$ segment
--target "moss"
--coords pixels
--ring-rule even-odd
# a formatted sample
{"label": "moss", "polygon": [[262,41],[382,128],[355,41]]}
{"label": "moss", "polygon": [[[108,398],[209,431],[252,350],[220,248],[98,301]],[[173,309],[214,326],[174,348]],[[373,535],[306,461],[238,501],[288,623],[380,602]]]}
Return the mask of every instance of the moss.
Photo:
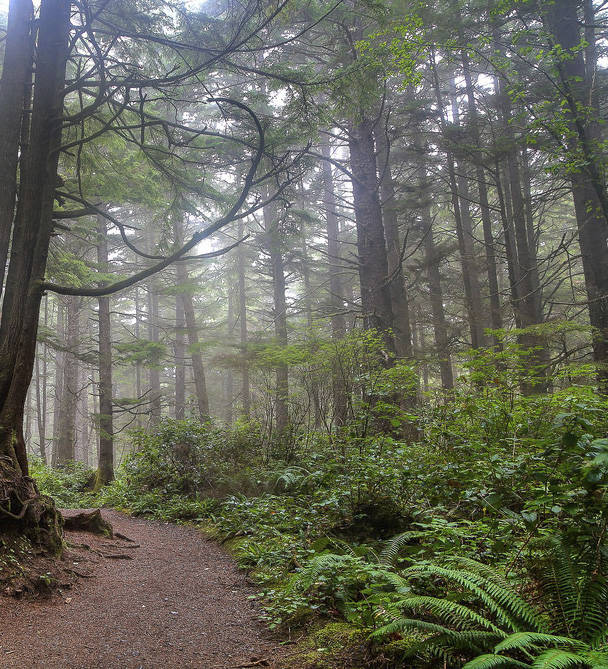
{"label": "moss", "polygon": [[64,547],[63,540],[63,518],[57,509],[53,499],[45,495],[41,495],[36,501],[28,510],[26,517],[27,522],[24,528],[24,534],[34,544],[43,548],[47,554],[54,556],[61,556]]}
{"label": "moss", "polygon": [[362,669],[369,666],[366,660],[367,652],[366,633],[361,629],[344,622],[333,622],[324,625],[305,638],[298,646],[293,654],[281,665],[282,669]]}

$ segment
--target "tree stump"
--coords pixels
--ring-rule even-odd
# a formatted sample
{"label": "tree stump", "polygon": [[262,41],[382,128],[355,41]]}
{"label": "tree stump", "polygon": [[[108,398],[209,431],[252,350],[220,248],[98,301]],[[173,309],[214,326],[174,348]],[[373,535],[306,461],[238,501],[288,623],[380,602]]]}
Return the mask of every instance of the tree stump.
{"label": "tree stump", "polygon": [[64,529],[70,531],[78,531],[91,533],[106,536],[113,539],[113,529],[111,524],[102,517],[100,509],[96,509],[91,511],[83,511],[74,515],[64,515]]}

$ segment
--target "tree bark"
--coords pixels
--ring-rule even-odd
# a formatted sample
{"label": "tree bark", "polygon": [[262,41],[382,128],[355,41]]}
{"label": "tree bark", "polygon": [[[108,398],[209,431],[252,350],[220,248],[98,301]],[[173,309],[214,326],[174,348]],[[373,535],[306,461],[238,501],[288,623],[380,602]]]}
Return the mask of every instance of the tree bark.
{"label": "tree bark", "polygon": [[[46,344],[42,344],[42,373],[40,369],[40,356],[36,356],[35,364],[36,376],[36,392],[37,420],[39,444],[40,456],[44,464],[47,464],[46,439],[47,417],[47,399],[48,395],[47,391],[48,353]],[[44,301],[43,322],[46,328],[48,324],[48,295]]]}
{"label": "tree bark", "polygon": [[418,155],[418,189],[422,200],[420,204],[420,214],[424,239],[424,250],[426,270],[429,289],[436,351],[439,362],[441,382],[444,390],[453,390],[454,382],[449,343],[448,330],[443,301],[443,293],[439,268],[440,260],[435,245],[433,234],[433,220],[431,212],[429,196],[429,186],[426,171],[423,160],[423,152],[420,140],[416,139],[415,145]]}
{"label": "tree bark", "polygon": [[[324,142],[321,146],[321,153],[326,160],[322,160],[323,204],[326,222],[329,281],[329,303],[332,338],[336,343],[343,338],[346,332],[346,324],[343,312],[344,306],[344,298],[341,277],[339,226],[337,212],[337,206],[331,164],[327,159],[331,157],[331,150],[328,142]],[[338,426],[344,425],[347,419],[348,403],[348,392],[347,385],[338,360],[335,360],[332,369],[333,421]]]}
{"label": "tree bark", "polygon": [[[0,155],[0,242],[0,291],[4,281],[5,271],[14,216],[15,199],[17,190],[17,171],[21,134],[22,117],[31,95],[30,87],[33,52],[33,42],[31,33],[33,18],[33,6],[31,0],[10,0],[2,76],[0,83]],[[28,119],[23,119],[26,124]]]}
{"label": "tree bark", "polygon": [[515,288],[513,292],[514,307],[518,326],[525,330],[517,337],[523,351],[529,351],[526,376],[521,384],[521,390],[524,395],[530,395],[546,392],[548,355],[543,338],[528,328],[543,322],[541,291],[538,276],[535,249],[530,247],[530,238],[522,186],[521,172],[518,159],[518,147],[511,123],[512,110],[509,96],[505,89],[505,83],[499,76],[497,97],[501,114],[502,129],[506,144],[505,154],[508,183],[508,191],[503,191],[502,198],[507,201],[506,213],[508,220],[504,230],[513,233],[508,243],[507,252],[516,268],[511,273]]}
{"label": "tree bark", "polygon": [[77,356],[77,352],[80,336],[80,316],[81,298],[69,296],[66,298],[66,338],[65,342],[66,350],[63,368],[62,390],[59,413],[59,430],[57,446],[57,465],[63,465],[75,460],[76,450],[76,415],[79,396],[79,362]]}
{"label": "tree bark", "polygon": [[[27,392],[33,373],[42,287],[52,229],[52,214],[62,128],[61,121],[70,14],[70,0],[43,0],[40,4],[36,66],[36,83],[29,130],[29,144],[23,146],[19,158],[19,194],[13,230],[11,251],[0,324],[0,461],[2,465],[0,476],[5,499],[0,499],[0,506],[5,509],[7,500],[21,510],[20,532],[53,552],[60,552],[62,547],[58,515],[51,500],[39,495],[34,482],[28,476],[28,465],[23,433],[23,415]],[[0,174],[0,191],[11,190],[14,177],[10,170]],[[24,7],[24,0],[13,0],[11,14]],[[0,109],[13,104],[15,99],[0,99]],[[19,499],[28,501],[18,505]]]}
{"label": "tree bark", "polygon": [[[241,399],[242,413],[245,419],[249,421],[251,408],[251,398],[249,365],[247,357],[248,332],[247,302],[245,260],[245,248],[243,244],[240,244],[237,250],[238,297],[238,305],[240,332],[241,360]],[[238,238],[242,239],[244,235],[244,226],[240,220],[238,230]]]}
{"label": "tree bark", "polygon": [[384,127],[377,127],[375,133],[380,173],[380,181],[382,201],[382,219],[387,248],[387,255],[390,292],[393,315],[393,326],[397,356],[413,360],[412,338],[408,298],[402,264],[402,250],[399,231],[395,187],[391,171],[390,148]]}
{"label": "tree bark", "polygon": [[[482,141],[480,123],[472,77],[470,59],[467,50],[463,49],[461,53],[461,58],[467,99],[468,121],[468,127],[472,145],[480,151],[474,163],[483,232],[490,307],[490,322],[493,330],[500,330],[503,326],[500,298],[494,237],[492,227],[492,215],[490,210],[486,175],[483,163],[483,153],[484,147]],[[501,345],[498,337],[493,335],[494,348],[499,349]],[[459,22],[459,32],[462,37],[461,27]]]}
{"label": "tree bark", "polygon": [[585,22],[586,62],[580,49],[581,37],[578,22],[577,8],[581,3],[570,0],[555,0],[552,7],[548,8],[545,22],[566,57],[557,61],[556,65],[566,103],[566,117],[569,129],[566,138],[570,161],[576,160],[582,167],[570,170],[570,175],[589,310],[590,322],[595,331],[592,341],[594,360],[598,367],[598,383],[602,393],[608,393],[608,245],[607,238],[606,187],[600,176],[601,170],[602,150],[600,144],[598,93],[596,81],[595,22],[593,4],[587,0],[583,4]]}
{"label": "tree bark", "polygon": [[[288,341],[286,287],[281,235],[281,219],[276,200],[273,200],[263,207],[263,214],[266,244],[270,259],[273,294],[273,314],[275,337],[278,344],[281,348],[287,347]],[[285,433],[289,424],[288,402],[289,398],[289,371],[286,363],[278,363],[275,369],[276,380],[274,410],[276,430],[279,436]],[[266,200],[271,196],[270,188],[266,184],[265,191]]]}
{"label": "tree bark", "polygon": [[[448,128],[445,116],[443,98],[436,65],[433,61],[433,77],[435,94],[439,116],[439,121],[446,145],[444,151],[446,159],[452,205],[460,255],[466,308],[471,339],[471,346],[475,349],[483,347],[485,343],[483,311],[474,243],[472,225],[472,219],[470,214],[468,186],[466,174],[460,169],[461,174],[457,176],[457,166],[453,151],[449,144]],[[452,86],[452,111],[455,127],[459,128],[459,112]]]}
{"label": "tree bark", "polygon": [[175,370],[175,416],[176,420],[183,420],[185,417],[185,364],[186,354],[185,331],[185,319],[183,301],[180,294],[176,294],[175,307],[175,337],[174,348]]}
{"label": "tree bark", "polygon": [[[176,272],[178,288],[182,288],[180,294],[182,301],[192,364],[192,368],[195,385],[197,401],[199,412],[199,419],[204,422],[209,420],[210,414],[204,366],[200,349],[200,344],[192,297],[188,284],[188,272],[184,262],[177,262],[176,267]],[[183,244],[184,233],[183,224],[180,213],[175,213],[174,218],[174,233],[177,246]]]}
{"label": "tree bark", "polygon": [[[161,418],[162,406],[162,396],[160,378],[160,356],[156,353],[148,369],[150,396],[150,420],[153,424],[158,422]],[[147,315],[148,329],[148,338],[153,344],[160,345],[159,326],[159,299],[158,292],[155,280],[148,282],[148,311]]]}
{"label": "tree bark", "polygon": [[375,329],[383,338],[385,346],[389,355],[395,352],[394,338],[392,333],[393,317],[389,279],[388,263],[380,200],[372,122],[367,118],[351,125],[349,129],[349,147],[352,176],[353,200],[357,231],[358,264],[364,325],[369,329]]}
{"label": "tree bark", "polygon": [[[112,338],[110,296],[98,297],[98,316],[99,322],[98,331],[99,389],[99,433],[98,464],[95,487],[99,488],[113,480],[114,476],[113,382],[112,373]],[[108,261],[108,250],[106,220],[103,216],[97,215],[97,259],[100,272],[109,272]]]}

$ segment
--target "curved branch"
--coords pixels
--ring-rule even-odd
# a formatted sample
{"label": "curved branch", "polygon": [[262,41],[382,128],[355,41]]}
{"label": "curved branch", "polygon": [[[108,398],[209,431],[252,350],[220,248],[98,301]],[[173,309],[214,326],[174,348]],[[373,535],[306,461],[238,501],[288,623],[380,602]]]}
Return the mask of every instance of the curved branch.
{"label": "curved branch", "polygon": [[209,237],[236,218],[249,193],[254,182],[255,174],[264,154],[265,146],[265,136],[263,128],[256,114],[250,107],[239,101],[229,98],[220,97],[216,98],[209,98],[207,102],[225,103],[236,107],[246,112],[252,119],[257,129],[259,140],[257,149],[247,174],[240,194],[236,201],[227,213],[217,221],[204,230],[194,234],[186,244],[172,254],[159,261],[150,267],[127,278],[106,286],[83,288],[68,286],[63,286],[47,282],[41,284],[42,290],[48,290],[60,294],[82,296],[98,297],[116,293],[137,283],[155,274],[181,258],[192,249],[201,241]]}

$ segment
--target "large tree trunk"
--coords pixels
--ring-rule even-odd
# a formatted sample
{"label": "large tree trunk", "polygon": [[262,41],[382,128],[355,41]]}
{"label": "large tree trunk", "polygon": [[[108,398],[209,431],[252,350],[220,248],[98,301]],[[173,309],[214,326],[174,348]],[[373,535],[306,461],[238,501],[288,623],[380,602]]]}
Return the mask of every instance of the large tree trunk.
{"label": "large tree trunk", "polygon": [[368,118],[351,125],[349,132],[349,147],[352,176],[353,198],[357,231],[357,247],[362,309],[365,327],[375,329],[382,335],[387,352],[391,354],[395,352],[394,338],[392,333],[393,317],[389,279],[388,263],[380,200],[372,122]]}
{"label": "large tree trunk", "polygon": [[[607,234],[608,218],[606,208],[607,195],[604,182],[601,177],[602,148],[598,123],[600,116],[596,78],[595,21],[593,3],[589,0],[583,3],[572,0],[555,0],[546,17],[546,22],[562,52],[569,55],[559,60],[557,64],[562,90],[568,104],[566,110],[569,127],[566,139],[571,161],[575,160],[582,166],[576,170],[570,170],[570,174],[589,309],[590,322],[595,330],[592,342],[594,359],[598,367],[598,381],[602,393],[608,393],[608,247]],[[586,45],[585,51],[586,63],[580,48],[581,38],[578,21],[577,6],[583,7],[586,26],[585,35]]]}
{"label": "large tree trunk", "polygon": [[185,331],[185,319],[183,301],[178,293],[175,300],[175,336],[174,349],[175,371],[175,418],[182,421],[185,417],[185,362],[186,354]]}
{"label": "large tree trunk", "polygon": [[402,251],[398,223],[395,188],[391,171],[390,148],[384,127],[378,127],[375,133],[379,167],[382,202],[382,213],[383,225],[386,242],[390,292],[393,315],[393,328],[397,355],[409,360],[413,359],[412,339],[408,298],[402,264]]}
{"label": "large tree trunk", "polygon": [[451,390],[454,386],[454,382],[449,343],[448,329],[443,302],[443,294],[439,269],[440,261],[435,245],[433,234],[433,220],[431,212],[429,186],[423,156],[422,144],[418,138],[415,145],[418,155],[418,188],[421,198],[420,209],[426,270],[429,289],[436,351],[439,362],[441,382],[444,390]]}
{"label": "large tree trunk", "polygon": [[[332,339],[337,342],[344,337],[346,330],[346,324],[343,312],[344,306],[344,300],[341,276],[339,229],[337,211],[337,206],[331,164],[325,159],[322,163],[323,195],[323,206],[325,211],[329,277],[329,305],[332,335]],[[348,389],[339,361],[335,361],[332,370],[333,412],[333,422],[339,426],[346,422],[348,406]],[[331,157],[330,145],[325,141],[321,147],[321,154],[327,159]]]}
{"label": "large tree trunk", "polygon": [[[250,380],[249,365],[247,357],[248,333],[247,304],[245,263],[245,249],[243,244],[240,244],[237,250],[238,297],[238,315],[240,328],[241,364],[241,399],[242,413],[246,420],[250,419],[251,401]],[[239,222],[238,233],[238,238],[242,239],[244,235],[244,227],[242,222]]]}
{"label": "large tree trunk", "polygon": [[[27,475],[28,467],[23,434],[23,415],[27,392],[33,372],[43,279],[52,231],[52,214],[61,136],[62,93],[64,85],[70,6],[69,0],[43,0],[40,7],[36,68],[36,84],[30,121],[29,144],[21,148],[19,195],[0,325],[0,477],[0,513],[16,524],[19,531],[53,551],[61,550],[60,527],[57,514],[51,501],[38,495],[35,484]],[[12,174],[0,174],[0,191],[11,186]],[[15,0],[11,5],[12,19],[25,4],[25,0]],[[31,56],[27,52],[17,60],[27,68]],[[14,100],[2,98],[0,107],[14,104]],[[6,510],[9,503],[15,512]]]}
{"label": "large tree trunk", "polygon": [[[9,12],[0,90],[0,284],[0,293],[4,279],[10,239],[14,216],[15,198],[17,190],[17,171],[21,133],[22,116],[30,98],[31,66],[33,55],[32,27],[33,23],[33,6],[31,0],[11,0]],[[29,119],[23,119],[25,124]]]}
{"label": "large tree trunk", "polygon": [[[110,297],[98,297],[98,316],[99,320],[98,335],[99,377],[99,433],[98,466],[95,486],[99,488],[113,480],[114,476],[113,404],[112,353],[111,339],[112,335],[111,322]],[[108,272],[108,250],[106,220],[102,215],[97,216],[97,232],[98,236],[97,251],[97,259],[100,272]]]}
{"label": "large tree trunk", "polygon": [[[209,402],[206,383],[205,372],[200,349],[200,344],[192,297],[188,284],[188,272],[184,262],[177,262],[176,267],[177,287],[181,289],[180,296],[182,301],[190,351],[200,421],[209,421]],[[184,237],[183,224],[180,214],[176,213],[174,217],[174,232],[176,244],[182,246]]]}
{"label": "large tree trunk", "polygon": [[[281,220],[276,201],[273,200],[263,207],[263,215],[267,249],[270,257],[273,293],[273,315],[275,335],[278,345],[285,348],[288,343],[286,287],[281,234]],[[275,426],[279,435],[284,434],[288,428],[289,422],[288,402],[289,396],[289,372],[287,364],[279,363],[275,369],[276,383],[274,409],[275,415]],[[271,196],[270,188],[266,185],[265,192],[266,199]]]}
{"label": "large tree trunk", "polygon": [[66,298],[66,351],[63,368],[62,394],[60,399],[58,439],[56,465],[63,465],[75,460],[76,448],[76,415],[80,388],[79,383],[79,361],[77,357],[77,352],[80,336],[80,316],[81,298],[72,296]]}

